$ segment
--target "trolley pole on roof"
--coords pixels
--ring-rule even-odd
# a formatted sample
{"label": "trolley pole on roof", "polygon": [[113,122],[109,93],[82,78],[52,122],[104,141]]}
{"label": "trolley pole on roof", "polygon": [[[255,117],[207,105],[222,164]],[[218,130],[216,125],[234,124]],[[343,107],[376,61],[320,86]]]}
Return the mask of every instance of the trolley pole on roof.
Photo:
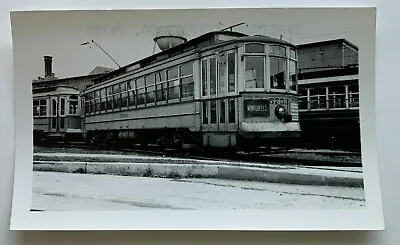
{"label": "trolley pole on roof", "polygon": [[246,22],[241,22],[243,23],[240,23],[233,25],[227,27],[220,30],[220,31],[224,31],[228,29],[230,29],[231,32],[233,28],[239,26],[246,24],[244,23]]}
{"label": "trolley pole on roof", "polygon": [[[107,55],[120,69],[121,67],[108,53],[100,46],[93,40],[90,41],[93,43]],[[82,46],[89,45],[91,44],[89,42],[85,42],[81,44]]]}

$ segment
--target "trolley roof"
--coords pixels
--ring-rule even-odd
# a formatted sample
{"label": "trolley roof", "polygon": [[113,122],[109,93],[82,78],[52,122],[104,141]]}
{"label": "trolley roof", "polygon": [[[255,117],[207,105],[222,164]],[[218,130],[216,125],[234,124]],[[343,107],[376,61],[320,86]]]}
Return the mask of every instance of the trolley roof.
{"label": "trolley roof", "polygon": [[101,82],[126,73],[130,71],[142,68],[156,61],[160,61],[164,59],[170,58],[172,56],[199,48],[204,47],[209,47],[218,44],[227,44],[237,42],[259,42],[279,44],[292,47],[297,49],[297,46],[293,44],[283,40],[262,35],[257,35],[251,36],[243,33],[231,31],[213,31],[189,40],[181,44],[158,53],[147,57],[98,77],[93,79],[96,84]]}
{"label": "trolley roof", "polygon": [[70,86],[64,85],[56,85],[58,86],[41,87],[32,89],[33,96],[53,95],[58,94],[62,94],[79,95],[79,91],[75,88]]}

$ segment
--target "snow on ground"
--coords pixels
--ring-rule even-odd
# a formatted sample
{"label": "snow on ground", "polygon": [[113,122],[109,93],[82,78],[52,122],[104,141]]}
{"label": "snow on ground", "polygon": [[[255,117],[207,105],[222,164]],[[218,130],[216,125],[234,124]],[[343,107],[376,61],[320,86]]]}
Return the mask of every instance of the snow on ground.
{"label": "snow on ground", "polygon": [[87,175],[41,172],[34,172],[32,208],[43,210],[68,210],[72,211],[87,210],[110,210],[159,209],[316,209],[339,208],[359,208],[365,205],[363,194],[363,189],[355,188],[346,188],[290,185],[238,181],[203,179],[163,179],[99,175]]}

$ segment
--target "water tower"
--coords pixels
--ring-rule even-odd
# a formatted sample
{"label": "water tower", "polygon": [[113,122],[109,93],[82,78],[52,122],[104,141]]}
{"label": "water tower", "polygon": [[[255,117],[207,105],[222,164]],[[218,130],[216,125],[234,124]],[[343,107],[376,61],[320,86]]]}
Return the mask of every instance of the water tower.
{"label": "water tower", "polygon": [[[181,44],[187,41],[187,40],[184,36],[184,32],[182,28],[178,26],[167,26],[158,29],[155,36],[153,40],[157,45],[161,51],[163,51]],[[155,49],[155,45],[153,51],[154,54]]]}

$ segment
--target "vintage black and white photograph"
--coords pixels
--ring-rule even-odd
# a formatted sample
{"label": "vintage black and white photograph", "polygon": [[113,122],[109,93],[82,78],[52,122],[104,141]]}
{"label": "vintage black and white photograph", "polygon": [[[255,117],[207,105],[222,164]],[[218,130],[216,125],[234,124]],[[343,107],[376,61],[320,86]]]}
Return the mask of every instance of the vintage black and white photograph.
{"label": "vintage black and white photograph", "polygon": [[[32,130],[25,130],[32,148],[31,189],[25,193],[30,197],[30,212],[69,211],[236,210],[307,210],[358,210],[366,208],[364,161],[360,111],[362,107],[360,69],[361,46],[368,38],[375,39],[373,28],[369,37],[363,35],[370,26],[361,26],[366,19],[374,24],[374,11],[355,19],[356,9],[179,9],[169,10],[49,11],[15,12],[11,14],[14,52],[15,78],[27,90],[23,113]],[[374,113],[371,108],[363,108],[365,114]],[[364,83],[373,89],[373,79]]]}

